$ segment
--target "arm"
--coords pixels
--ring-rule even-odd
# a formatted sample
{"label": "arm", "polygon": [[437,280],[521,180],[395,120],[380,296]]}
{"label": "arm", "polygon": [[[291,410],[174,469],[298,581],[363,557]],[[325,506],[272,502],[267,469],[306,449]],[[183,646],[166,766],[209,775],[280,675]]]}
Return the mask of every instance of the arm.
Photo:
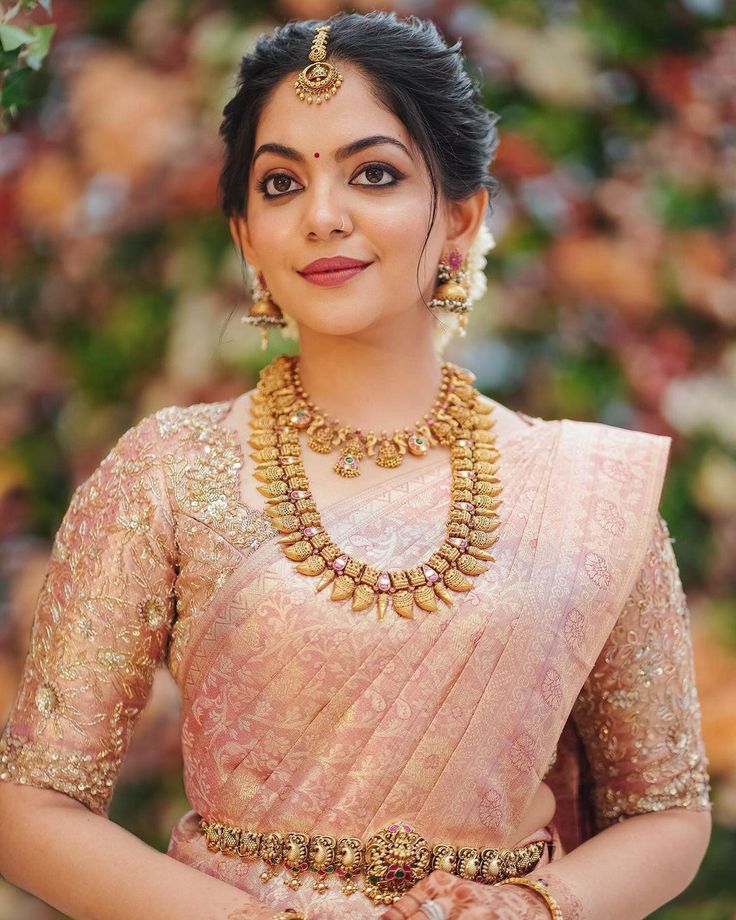
{"label": "arm", "polygon": [[134,726],[147,701],[156,668],[163,659],[175,612],[176,534],[162,474],[156,419],[149,416],[124,434],[90,477],[77,488],[57,533],[33,618],[29,648],[16,696],[0,742],[0,871],[10,880],[76,918],[100,920],[130,918],[224,917],[227,907],[251,905],[255,919],[276,913],[241,891],[160,853],[107,819],[113,789]]}
{"label": "arm", "polygon": [[[640,920],[684,890],[695,877],[709,842],[711,823],[708,766],[702,738],[690,632],[689,613],[666,523],[658,515],[638,579],[574,706],[572,714],[584,744],[593,775],[593,801],[598,833],[569,853],[526,876],[546,880],[566,920]],[[454,920],[549,920],[549,911],[538,895],[519,886],[490,887],[474,882],[465,882],[445,872],[434,872],[410,891],[420,900],[435,897]],[[400,920],[400,906],[409,920],[423,920],[422,912],[407,913],[400,901],[384,915],[389,920]]]}
{"label": "arm", "polygon": [[[657,813],[637,815],[606,829],[550,865],[531,872],[524,878],[544,880],[560,908],[564,920],[640,920],[674,897],[692,881],[707,846],[710,833],[710,813],[673,809]],[[538,895],[521,886],[489,886],[464,879],[437,869],[416,885],[399,901],[380,916],[379,920],[426,920],[426,914],[418,909],[419,903],[429,898],[437,901],[451,920],[550,920],[550,911]]]}
{"label": "arm", "polygon": [[154,920],[226,920],[232,915],[255,920],[270,920],[277,912],[240,890],[157,851],[123,828],[62,793],[52,790],[0,783],[0,873],[11,883],[33,894],[75,920],[130,920],[138,917]]}
{"label": "arm", "polygon": [[576,917],[572,905],[565,913],[564,902],[579,899],[578,916],[600,920],[632,920],[646,916],[681,893],[694,878],[708,846],[711,827],[708,763],[703,743],[690,631],[690,616],[666,522],[658,515],[640,574],[618,620],[580,694],[572,713],[586,750],[593,776],[593,806],[599,833],[545,869],[536,870],[529,877],[549,878],[552,892],[559,883],[565,919]]}

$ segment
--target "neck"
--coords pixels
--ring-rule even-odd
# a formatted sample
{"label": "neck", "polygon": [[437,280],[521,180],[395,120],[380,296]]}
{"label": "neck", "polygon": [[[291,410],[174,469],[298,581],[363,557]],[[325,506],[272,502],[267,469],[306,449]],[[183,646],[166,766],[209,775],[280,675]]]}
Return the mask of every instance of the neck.
{"label": "neck", "polygon": [[350,426],[380,432],[408,427],[429,411],[438,393],[442,378],[441,367],[443,360],[434,350],[429,323],[418,326],[415,321],[412,327],[386,329],[383,325],[379,334],[358,337],[326,335],[300,327],[299,373],[307,396],[330,417]]}

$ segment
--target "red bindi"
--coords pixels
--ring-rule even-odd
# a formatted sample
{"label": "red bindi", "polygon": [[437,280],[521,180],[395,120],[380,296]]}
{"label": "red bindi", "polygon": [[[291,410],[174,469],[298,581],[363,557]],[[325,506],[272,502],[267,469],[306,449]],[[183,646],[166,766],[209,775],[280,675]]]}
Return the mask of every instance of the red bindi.
{"label": "red bindi", "polygon": [[314,155],[315,158],[319,158],[320,155],[319,152],[315,152]]}

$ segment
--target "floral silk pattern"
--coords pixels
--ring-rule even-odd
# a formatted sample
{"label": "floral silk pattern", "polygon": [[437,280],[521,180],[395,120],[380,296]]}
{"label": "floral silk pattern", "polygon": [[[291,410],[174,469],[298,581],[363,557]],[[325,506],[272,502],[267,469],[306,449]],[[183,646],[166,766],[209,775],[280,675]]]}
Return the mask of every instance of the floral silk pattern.
{"label": "floral silk pattern", "polygon": [[[319,917],[370,918],[385,912],[359,893],[346,898],[334,877],[326,894],[315,893],[309,874],[298,892],[284,886],[281,875],[262,885],[262,864],[208,851],[198,827],[199,817],[252,829],[356,836],[364,840],[395,818],[407,819],[429,841],[481,847],[518,845],[514,832],[543,780],[558,800],[553,822],[523,840],[556,839],[553,860],[617,819],[666,808],[708,809],[710,802],[686,604],[671,543],[658,507],[671,439],[595,423],[539,419],[499,444],[504,491],[494,563],[452,607],[410,619],[355,614],[294,571],[265,512],[242,501],[248,434],[233,427],[227,401],[161,409],[126,432],[91,476],[77,488],[56,537],[35,614],[21,683],[0,740],[0,780],[57,789],[105,816],[135,722],[146,703],[157,664],[166,665],[180,689],[185,788],[192,807],[172,828],[169,855],[236,886],[275,909],[319,907]],[[382,569],[416,565],[442,543],[449,504],[450,460],[447,455],[418,474],[408,462],[376,486],[320,509],[324,526],[345,551]]]}

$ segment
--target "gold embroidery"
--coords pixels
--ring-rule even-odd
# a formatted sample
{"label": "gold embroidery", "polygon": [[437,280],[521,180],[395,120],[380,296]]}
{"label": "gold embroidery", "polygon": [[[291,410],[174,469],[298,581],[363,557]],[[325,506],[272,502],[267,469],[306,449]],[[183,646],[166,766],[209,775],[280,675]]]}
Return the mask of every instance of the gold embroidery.
{"label": "gold embroidery", "polygon": [[254,548],[264,541],[274,536],[275,531],[264,513],[249,508],[241,503],[239,471],[243,464],[243,456],[236,432],[219,425],[229,409],[230,401],[212,402],[186,407],[169,407],[156,413],[159,429],[163,438],[174,437],[176,443],[181,445],[180,456],[186,454],[186,464],[177,463],[177,456],[168,451],[164,453],[163,461],[167,468],[172,486],[172,499],[181,510],[198,518],[214,528],[235,546]]}
{"label": "gold embroidery", "polygon": [[695,680],[690,631],[690,615],[666,521],[658,514],[643,566],[628,600],[573,708],[573,716],[584,743],[594,778],[593,804],[599,830],[631,815],[677,807],[699,810],[710,809],[708,763],[701,734],[701,716]]}
{"label": "gold embroidery", "polygon": [[[156,666],[164,660],[174,677],[191,633],[192,616],[204,608],[241,560],[244,547],[252,549],[275,534],[266,516],[241,505],[239,471],[244,461],[236,433],[219,426],[231,403],[223,402],[162,409],[127,431],[86,481],[76,489],[55,538],[33,620],[30,646],[13,707],[0,738],[0,779],[56,789],[78,799],[98,814],[107,814],[115,782],[134,726],[148,698]],[[180,572],[188,577],[185,605],[175,582]]]}
{"label": "gold embroidery", "polygon": [[148,417],[126,432],[87,480],[76,489],[56,535],[34,615],[29,649],[13,707],[0,739],[0,779],[56,789],[78,799],[96,813],[107,814],[114,783],[134,725],[148,698],[156,665],[161,660],[173,613],[174,525],[158,460],[155,425]]}
{"label": "gold embroidery", "polygon": [[166,652],[165,661],[173,677],[178,680],[182,661],[192,636],[194,623],[200,611],[206,610],[216,593],[242,561],[243,553],[252,551],[277,535],[266,515],[243,504],[240,497],[240,470],[243,464],[243,456],[236,433],[219,425],[230,410],[231,401],[222,401],[183,407],[172,406],[158,411],[155,416],[163,442],[161,458],[177,522],[178,575],[187,588],[185,597],[176,596],[177,613]]}
{"label": "gold embroidery", "polygon": [[129,727],[137,718],[139,709],[126,708],[117,702],[110,719],[108,738],[97,749],[90,746],[79,752],[65,752],[54,743],[30,740],[15,734],[7,727],[0,739],[0,780],[54,789],[75,798],[96,813],[107,815],[115,781],[126,750]]}

